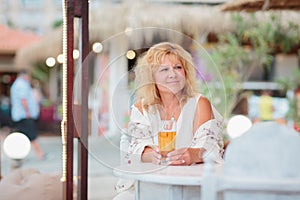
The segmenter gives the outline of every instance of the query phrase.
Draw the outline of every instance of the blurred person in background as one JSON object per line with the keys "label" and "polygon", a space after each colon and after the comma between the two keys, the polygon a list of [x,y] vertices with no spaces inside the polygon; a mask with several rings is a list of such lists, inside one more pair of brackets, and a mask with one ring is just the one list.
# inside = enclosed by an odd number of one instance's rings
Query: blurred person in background
{"label": "blurred person in background", "polygon": [[33,79],[31,83],[33,93],[34,97],[38,103],[40,105],[43,99],[42,91],[41,90],[40,83],[37,79]]}
{"label": "blurred person in background", "polygon": [[1,129],[3,127],[10,127],[11,125],[10,108],[10,100],[8,96],[4,95],[3,94],[0,98],[0,125]]}
{"label": "blurred person in background", "polygon": [[263,90],[261,91],[261,95],[258,99],[258,116],[254,119],[254,123],[256,123],[262,121],[272,121],[274,120],[273,111],[274,113],[273,99],[272,95],[272,91],[268,90]]}
{"label": "blurred person in background", "polygon": [[39,116],[40,108],[39,103],[35,97],[33,90],[30,83],[31,78],[29,73],[25,70],[23,70],[19,73],[17,78],[12,85],[11,90],[11,112],[13,124],[15,130],[24,134],[28,137],[35,152],[39,160],[43,160],[45,158],[45,154],[38,143],[36,139],[38,134],[36,126],[36,120]]}
{"label": "blurred person in background", "polygon": [[260,99],[259,103],[260,113],[260,120],[263,121],[270,121],[274,120],[273,114],[274,110],[272,94],[271,91],[267,90],[263,90]]}

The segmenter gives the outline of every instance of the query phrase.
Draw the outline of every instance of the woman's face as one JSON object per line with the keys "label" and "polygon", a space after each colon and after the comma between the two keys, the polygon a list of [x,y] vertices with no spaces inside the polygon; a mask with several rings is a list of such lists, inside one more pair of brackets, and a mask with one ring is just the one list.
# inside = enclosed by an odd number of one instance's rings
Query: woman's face
{"label": "woman's face", "polygon": [[181,62],[177,59],[168,55],[165,57],[160,65],[154,74],[154,78],[158,89],[160,93],[165,92],[170,93],[177,94],[183,90],[186,81],[185,72]]}

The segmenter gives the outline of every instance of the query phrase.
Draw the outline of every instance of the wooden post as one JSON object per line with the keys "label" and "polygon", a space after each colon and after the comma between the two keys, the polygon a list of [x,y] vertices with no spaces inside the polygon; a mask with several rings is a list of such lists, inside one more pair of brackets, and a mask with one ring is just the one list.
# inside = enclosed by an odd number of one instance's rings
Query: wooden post
{"label": "wooden post", "polygon": [[[88,182],[88,102],[88,61],[84,62],[89,52],[88,15],[88,0],[64,0],[63,5],[63,53],[64,57],[63,70],[63,118],[61,126],[62,132],[63,156],[63,172],[62,176],[63,186],[63,199],[69,200],[73,200],[73,164],[74,146],[73,144],[74,138],[78,138],[78,193],[76,198],[79,200],[87,200]],[[73,57],[74,43],[74,18],[76,17],[81,18],[79,29],[80,33],[79,44],[79,50],[81,54],[79,65],[82,66],[81,93],[81,102],[75,105],[73,101],[74,69],[74,61]],[[79,115],[80,123],[78,130],[74,130],[74,118],[73,113],[74,113]],[[82,63],[87,63],[86,66]]]}
{"label": "wooden post", "polygon": [[74,126],[74,121],[72,113],[72,104],[73,90],[74,68],[73,52],[74,46],[74,0],[64,0],[63,5],[63,53],[64,57],[63,66],[63,118],[61,123],[62,139],[63,150],[62,154],[63,170],[62,174],[63,190],[63,199],[68,200],[73,200],[73,148]]}
{"label": "wooden post", "polygon": [[78,43],[80,54],[79,67],[79,71],[81,68],[81,96],[80,117],[77,119],[80,119],[80,130],[78,130],[78,171],[77,200],[87,200],[88,196],[88,99],[89,83],[88,79],[89,75],[89,62],[87,58],[89,51],[89,44],[88,11],[88,0],[75,0],[75,17],[80,18],[79,34]]}

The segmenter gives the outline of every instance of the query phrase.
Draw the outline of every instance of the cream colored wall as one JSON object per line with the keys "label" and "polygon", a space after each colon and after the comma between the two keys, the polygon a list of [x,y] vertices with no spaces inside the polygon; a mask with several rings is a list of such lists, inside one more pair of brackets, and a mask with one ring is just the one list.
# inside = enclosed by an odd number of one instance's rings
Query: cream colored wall
{"label": "cream colored wall", "polygon": [[275,74],[274,72],[275,78],[282,78],[291,76],[294,72],[299,66],[299,59],[297,55],[298,54],[277,54],[275,60]]}

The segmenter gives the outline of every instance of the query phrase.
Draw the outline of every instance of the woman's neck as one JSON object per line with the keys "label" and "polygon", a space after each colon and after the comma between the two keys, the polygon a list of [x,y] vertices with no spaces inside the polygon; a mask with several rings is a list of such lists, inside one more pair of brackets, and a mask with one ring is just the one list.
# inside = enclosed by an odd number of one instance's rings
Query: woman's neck
{"label": "woman's neck", "polygon": [[173,116],[177,121],[177,119],[180,114],[181,110],[180,97],[176,95],[172,94],[163,94],[162,96],[161,94],[162,108],[162,112],[160,112],[161,116],[161,118],[167,120],[167,119],[171,119]]}
{"label": "woman's neck", "polygon": [[167,107],[171,105],[176,105],[180,103],[182,95],[181,92],[180,92],[176,94],[169,92],[160,92],[161,102],[162,100],[162,105],[165,107]]}

